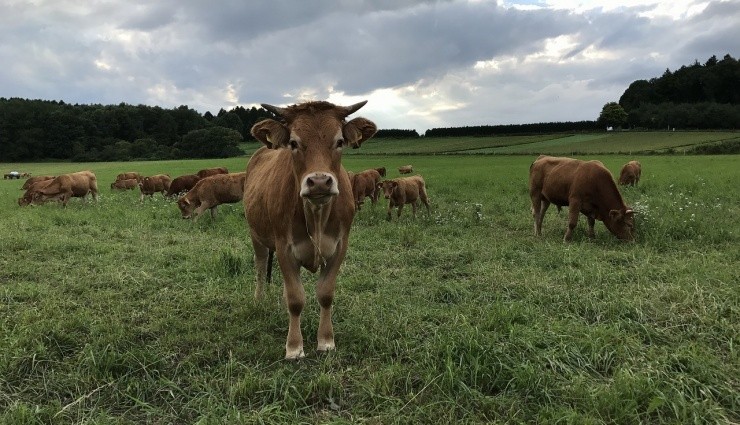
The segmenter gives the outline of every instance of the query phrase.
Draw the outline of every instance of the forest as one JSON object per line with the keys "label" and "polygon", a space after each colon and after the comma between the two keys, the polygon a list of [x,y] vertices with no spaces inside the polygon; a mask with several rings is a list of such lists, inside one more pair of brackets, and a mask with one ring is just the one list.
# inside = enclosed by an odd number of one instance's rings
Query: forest
{"label": "forest", "polygon": [[[273,116],[263,108],[238,106],[228,111],[222,109],[215,115],[209,112],[202,114],[186,105],[171,109],[156,106],[120,104],[116,105],[72,105],[63,101],[13,98],[0,98],[0,162],[12,162],[50,160],[81,161],[118,161],[232,157],[244,154],[238,144],[254,140],[249,133],[253,123]],[[701,129],[740,129],[740,62],[728,54],[719,60],[713,55],[703,65],[697,60],[672,72],[667,69],[661,77],[632,82],[618,101],[624,119],[616,126],[624,130]],[[452,137],[605,131],[606,127],[601,119],[590,121],[474,126],[428,129],[422,137]],[[381,129],[376,136],[380,138],[422,138],[415,130],[399,129]]]}

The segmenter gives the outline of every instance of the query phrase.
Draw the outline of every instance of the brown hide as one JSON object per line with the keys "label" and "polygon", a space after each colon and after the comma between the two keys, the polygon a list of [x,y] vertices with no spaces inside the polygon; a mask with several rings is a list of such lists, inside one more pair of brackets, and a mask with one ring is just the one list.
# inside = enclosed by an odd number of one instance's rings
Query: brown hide
{"label": "brown hide", "polygon": [[390,220],[392,216],[392,208],[397,207],[397,216],[400,217],[404,204],[411,204],[413,217],[415,218],[418,201],[421,201],[429,212],[429,203],[424,179],[418,175],[416,176],[386,180],[379,184],[379,189],[383,190],[384,197],[389,201],[387,213],[387,219]]}
{"label": "brown hide", "polygon": [[620,185],[629,185],[634,186],[638,184],[641,176],[641,165],[638,161],[632,160],[634,161],[630,161],[623,166],[620,173],[619,182]]}
{"label": "brown hide", "polygon": [[35,192],[47,186],[52,183],[53,179],[51,179],[39,180],[33,183],[28,187],[26,191],[22,197],[18,199],[18,204],[21,206],[26,206],[34,202],[33,196]]}
{"label": "brown hide", "polygon": [[375,169],[370,169],[351,175],[351,181],[353,196],[357,210],[360,210],[365,197],[370,197],[372,204],[377,203],[378,195],[377,184],[381,181],[380,173]]}
{"label": "brown hide", "polygon": [[240,173],[224,174],[218,174],[204,178],[199,180],[191,190],[177,201],[178,206],[184,219],[191,218],[197,219],[205,210],[210,209],[212,219],[215,219],[217,206],[221,204],[240,202],[243,198],[244,192],[245,172]]}
{"label": "brown hide", "polygon": [[164,196],[171,183],[171,178],[166,174],[160,174],[148,177],[144,177],[138,185],[140,189],[140,201],[143,201],[145,195],[152,197],[154,193],[159,192]]}
{"label": "brown hide", "polygon": [[402,174],[410,174],[413,170],[413,169],[412,165],[406,165],[398,168],[399,173]]}
{"label": "brown hide", "polygon": [[214,167],[216,168],[203,169],[198,171],[197,174],[200,178],[204,178],[210,176],[220,174],[228,174],[228,172],[227,168],[223,167]]}
{"label": "brown hide", "polygon": [[169,187],[166,192],[166,196],[170,197],[184,193],[191,190],[201,178],[195,174],[189,174],[176,177],[171,183]]}
{"label": "brown hide", "polygon": [[128,178],[130,179],[117,180],[111,184],[111,190],[117,189],[122,190],[131,190],[137,188],[138,182],[136,178]]}
{"label": "brown hide", "polygon": [[542,155],[530,167],[529,184],[535,235],[540,236],[544,214],[551,203],[559,207],[569,205],[569,218],[564,241],[570,241],[580,213],[586,215],[589,227],[588,236],[594,237],[594,220],[602,220],[609,231],[622,240],[634,240],[634,219],[633,212],[624,202],[611,174],[600,161],[583,161],[571,158],[553,157]]}
{"label": "brown hide", "polygon": [[248,164],[243,203],[255,254],[256,281],[255,298],[261,298],[263,294],[269,251],[274,251],[284,279],[284,295],[289,314],[289,323],[285,359],[296,359],[304,356],[303,341],[300,325],[300,316],[305,304],[305,293],[301,282],[300,269],[302,266],[312,272],[320,271],[316,286],[316,294],[320,310],[317,338],[319,352],[335,349],[331,312],[337,275],[347,249],[351,225],[355,211],[348,174],[341,164],[342,151],[348,146],[356,148],[376,133],[376,125],[363,117],[346,122],[345,118],[363,106],[365,102],[347,107],[340,107],[327,102],[320,101],[280,108],[269,105],[262,106],[282,118],[282,123],[271,119],[260,121],[252,127],[251,134],[266,145],[253,154]]}
{"label": "brown hide", "polygon": [[142,180],[144,176],[143,176],[138,172],[126,172],[124,173],[117,174],[116,181],[134,179],[138,182]]}
{"label": "brown hide", "polygon": [[95,174],[90,171],[79,172],[61,175],[56,177],[46,186],[38,190],[34,191],[32,195],[33,203],[42,203],[51,199],[56,199],[60,201],[65,208],[67,203],[71,197],[78,197],[86,199],[87,194],[92,194],[93,199],[97,201],[97,192],[98,194],[97,180]]}
{"label": "brown hide", "polygon": [[386,175],[386,168],[384,167],[373,168],[379,173],[381,177],[385,177]]}
{"label": "brown hide", "polygon": [[35,183],[40,181],[51,180],[55,178],[55,176],[35,176],[27,179],[23,185],[20,189],[23,190],[27,190]]}

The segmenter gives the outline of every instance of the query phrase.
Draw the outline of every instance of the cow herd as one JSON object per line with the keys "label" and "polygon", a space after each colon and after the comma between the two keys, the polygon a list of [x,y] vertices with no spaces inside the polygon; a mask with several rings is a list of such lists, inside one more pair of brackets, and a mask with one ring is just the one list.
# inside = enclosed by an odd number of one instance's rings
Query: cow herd
{"label": "cow herd", "polygon": [[[301,280],[300,268],[319,273],[315,293],[320,307],[317,335],[317,351],[335,350],[332,309],[337,276],[346,253],[354,215],[369,198],[374,205],[382,194],[388,202],[387,219],[391,219],[394,207],[399,217],[404,206],[410,203],[414,217],[421,203],[429,210],[429,200],[424,179],[418,175],[381,180],[387,174],[384,167],[355,172],[347,172],[341,163],[343,148],[358,148],[377,132],[376,124],[365,118],[346,119],[367,103],[363,102],[344,107],[323,101],[314,101],[285,107],[262,104],[276,118],[259,121],[251,128],[251,134],[264,145],[251,156],[245,172],[230,173],[224,168],[208,169],[171,179],[167,174],[144,176],[134,172],[120,173],[111,185],[111,190],[141,190],[141,200],[158,192],[167,197],[175,197],[183,218],[196,218],[208,209],[214,219],[217,205],[242,201],[254,252],[256,281],[255,298],[260,299],[264,296],[264,286],[270,274],[272,258],[276,258],[284,281],[283,295],[289,318],[285,350],[285,359],[298,359],[304,357],[301,316],[305,303],[305,293]],[[571,240],[573,230],[581,213],[587,217],[591,237],[595,220],[603,221],[608,230],[620,239],[634,241],[634,213],[624,202],[611,174],[600,162],[545,156],[541,156],[530,165],[529,185],[535,234],[541,235],[543,216],[550,204],[569,207],[566,241]],[[97,200],[98,191],[96,177],[91,171],[55,176],[40,176],[29,179],[23,187],[27,192],[17,201],[21,205],[37,204],[56,199],[65,206],[70,197],[85,197],[89,194]],[[626,165],[619,180],[620,184],[637,184],[640,177],[640,164],[634,161]],[[400,174],[412,173],[411,164],[398,169]]]}

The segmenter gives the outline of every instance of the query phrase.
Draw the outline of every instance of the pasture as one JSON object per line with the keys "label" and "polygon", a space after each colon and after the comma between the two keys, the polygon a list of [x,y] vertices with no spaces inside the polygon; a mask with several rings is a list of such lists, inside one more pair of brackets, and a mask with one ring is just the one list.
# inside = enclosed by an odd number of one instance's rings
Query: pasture
{"label": "pasture", "polygon": [[385,200],[372,208],[368,202],[355,218],[348,253],[339,276],[334,311],[337,351],[323,356],[315,352],[318,305],[313,297],[315,276],[304,271],[308,301],[302,317],[307,358],[297,362],[282,361],[287,324],[278,271],[262,303],[255,302],[252,251],[241,204],[221,207],[216,221],[206,215],[196,223],[182,219],[174,202],[156,197],[139,204],[138,191],[112,192],[108,188],[118,172],[169,173],[174,177],[218,164],[242,172],[248,159],[76,164],[0,164],[1,168],[52,174],[89,169],[97,174],[101,195],[98,203],[71,200],[66,210],[55,204],[21,208],[16,203],[23,180],[0,181],[0,424],[74,423],[378,423],[736,423],[740,421],[740,361],[737,344],[740,333],[740,209],[738,156],[589,156],[582,159],[601,159],[614,175],[630,158],[642,161],[643,176],[638,188],[620,188],[626,201],[637,210],[637,243],[620,243],[597,221],[595,240],[587,239],[582,217],[571,244],[563,244],[566,214],[548,210],[541,238],[534,238],[527,185],[528,166],[536,156],[439,155],[435,156],[346,155],[343,164],[351,171],[386,165],[389,179],[398,175],[396,168],[409,162],[426,179],[432,211],[413,220],[407,207],[400,220],[385,221]]}

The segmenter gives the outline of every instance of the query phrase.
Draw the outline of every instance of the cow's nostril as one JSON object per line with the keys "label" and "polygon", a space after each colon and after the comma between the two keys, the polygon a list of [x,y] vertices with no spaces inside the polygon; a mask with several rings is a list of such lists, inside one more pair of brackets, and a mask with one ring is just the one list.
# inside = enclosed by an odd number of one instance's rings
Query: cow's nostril
{"label": "cow's nostril", "polygon": [[312,178],[308,178],[306,182],[309,187],[310,187],[314,186],[314,182]]}
{"label": "cow's nostril", "polygon": [[329,176],[326,180],[326,186],[329,186],[329,188],[332,184],[332,178],[330,177]]}

